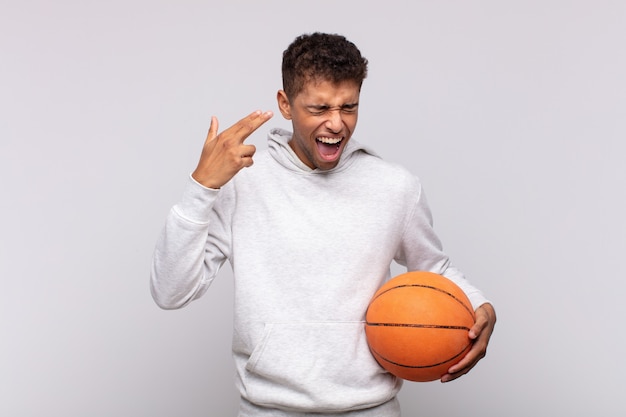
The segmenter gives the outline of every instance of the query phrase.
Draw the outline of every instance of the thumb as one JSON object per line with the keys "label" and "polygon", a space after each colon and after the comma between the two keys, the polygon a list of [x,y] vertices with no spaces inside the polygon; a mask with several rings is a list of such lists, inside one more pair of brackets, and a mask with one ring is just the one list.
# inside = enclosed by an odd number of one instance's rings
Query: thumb
{"label": "thumb", "polygon": [[208,142],[212,141],[217,137],[218,127],[219,125],[218,120],[216,116],[212,116],[210,125],[206,140],[206,142]]}

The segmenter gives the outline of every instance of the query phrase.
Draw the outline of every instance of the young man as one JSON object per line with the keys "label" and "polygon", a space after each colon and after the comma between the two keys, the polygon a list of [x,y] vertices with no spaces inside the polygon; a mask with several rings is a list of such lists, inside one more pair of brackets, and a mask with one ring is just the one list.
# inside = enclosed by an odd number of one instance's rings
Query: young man
{"label": "young man", "polygon": [[357,122],[360,89],[367,72],[367,63],[354,44],[339,35],[317,33],[298,37],[283,54],[283,89],[276,94],[281,115],[292,122],[293,133],[278,129],[270,130],[267,150],[255,156],[255,148],[243,141],[272,116],[271,112],[254,112],[220,134],[214,117],[197,167],[191,176],[181,201],[172,208],[155,250],[150,288],[157,305],[167,309],[179,308],[204,294],[226,259],[232,264],[235,280],[235,309],[233,351],[237,374],[236,383],[241,395],[240,416],[301,416],[308,415],[396,417],[401,414],[396,396],[403,382],[381,369],[368,350],[363,321],[367,306],[377,288],[390,277],[390,265],[394,260],[412,270],[426,270],[445,275],[463,288],[476,310],[476,324],[468,333],[475,343],[464,359],[441,378],[444,383],[468,372],[485,354],[495,322],[495,311],[478,289],[474,288],[450,262],[433,230],[431,216],[419,180],[403,168],[385,162],[351,138]]}

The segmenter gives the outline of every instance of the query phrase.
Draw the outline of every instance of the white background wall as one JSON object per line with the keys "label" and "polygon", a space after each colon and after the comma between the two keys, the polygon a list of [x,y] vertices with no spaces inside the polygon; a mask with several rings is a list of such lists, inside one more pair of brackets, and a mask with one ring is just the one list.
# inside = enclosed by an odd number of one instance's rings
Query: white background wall
{"label": "white background wall", "polygon": [[[626,138],[626,3],[621,1],[335,1],[297,2],[293,1],[1,0],[0,13],[0,414],[4,416],[234,416],[237,404],[230,353],[232,280],[226,269],[205,297],[181,311],[160,311],[149,298],[148,273],[153,246],[169,208],[179,199],[187,174],[194,168],[213,113],[225,128],[255,108],[275,110],[282,50],[299,34],[316,30],[342,33],[355,42],[370,61],[370,73],[362,91],[360,123],[354,137],[378,150],[386,159],[402,163],[422,178],[435,216],[435,226],[456,265],[494,301],[500,319],[487,357],[472,373],[453,383],[406,383],[401,396],[405,416],[623,416],[625,291],[623,261],[626,251],[624,142]],[[278,115],[250,140],[263,149],[268,126],[290,127]]]}

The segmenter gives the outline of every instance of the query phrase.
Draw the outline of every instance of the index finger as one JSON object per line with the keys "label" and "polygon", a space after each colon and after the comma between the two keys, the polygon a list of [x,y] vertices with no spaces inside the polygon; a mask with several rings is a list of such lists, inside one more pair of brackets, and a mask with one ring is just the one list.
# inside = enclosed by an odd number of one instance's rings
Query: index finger
{"label": "index finger", "polygon": [[225,131],[224,133],[232,134],[238,139],[240,143],[243,143],[245,139],[273,116],[272,111],[266,111],[264,112],[257,110],[237,122]]}

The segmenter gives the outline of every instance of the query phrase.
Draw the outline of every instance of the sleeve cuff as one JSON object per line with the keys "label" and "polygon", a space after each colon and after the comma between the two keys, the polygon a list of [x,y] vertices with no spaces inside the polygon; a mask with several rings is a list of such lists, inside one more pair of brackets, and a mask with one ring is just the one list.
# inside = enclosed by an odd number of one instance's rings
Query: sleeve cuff
{"label": "sleeve cuff", "polygon": [[190,174],[180,202],[173,208],[179,216],[191,222],[199,224],[207,224],[209,221],[210,213],[219,193],[218,189],[207,188],[196,181]]}

